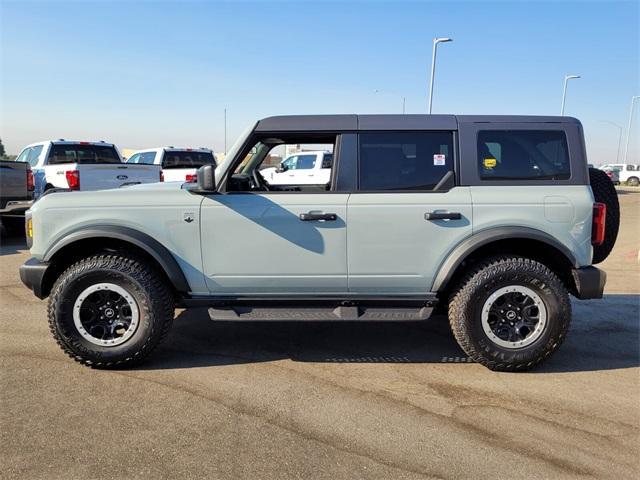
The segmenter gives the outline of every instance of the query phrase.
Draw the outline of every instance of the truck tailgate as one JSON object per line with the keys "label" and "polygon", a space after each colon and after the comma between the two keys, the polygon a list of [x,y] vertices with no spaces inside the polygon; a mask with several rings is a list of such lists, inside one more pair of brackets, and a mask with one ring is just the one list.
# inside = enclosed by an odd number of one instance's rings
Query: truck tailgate
{"label": "truck tailgate", "polygon": [[136,164],[120,164],[107,163],[103,164],[79,164],[75,167],[79,171],[80,177],[80,190],[96,190],[116,188],[126,184],[149,183],[159,182],[160,178],[160,167],[156,165]]}
{"label": "truck tailgate", "polygon": [[0,161],[0,209],[3,209],[8,201],[23,200],[27,200],[31,198],[31,194],[28,190],[27,185],[27,172],[29,169],[29,164],[24,162],[6,161]]}

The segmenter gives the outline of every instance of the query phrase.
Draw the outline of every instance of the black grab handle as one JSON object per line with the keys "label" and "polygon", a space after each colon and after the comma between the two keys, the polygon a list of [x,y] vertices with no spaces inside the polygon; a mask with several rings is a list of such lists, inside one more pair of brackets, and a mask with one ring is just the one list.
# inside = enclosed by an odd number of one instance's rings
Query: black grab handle
{"label": "black grab handle", "polygon": [[299,219],[302,221],[316,221],[320,220],[331,221],[337,221],[337,214],[333,213],[319,213],[309,212],[307,213],[303,213],[299,214]]}
{"label": "black grab handle", "polygon": [[436,220],[460,220],[462,217],[461,213],[457,212],[426,212],[425,215],[425,220],[433,221]]}

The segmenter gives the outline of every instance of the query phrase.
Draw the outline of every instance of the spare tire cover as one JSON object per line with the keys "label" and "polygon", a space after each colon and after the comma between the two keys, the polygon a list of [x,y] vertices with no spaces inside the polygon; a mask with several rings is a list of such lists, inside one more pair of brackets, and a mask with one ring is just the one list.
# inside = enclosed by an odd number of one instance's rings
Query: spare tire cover
{"label": "spare tire cover", "polygon": [[613,183],[605,172],[594,168],[589,168],[589,176],[591,188],[596,202],[604,203],[606,207],[605,238],[602,244],[594,247],[592,264],[597,264],[603,261],[607,258],[614,246],[618,234],[620,219],[620,214],[618,196]]}

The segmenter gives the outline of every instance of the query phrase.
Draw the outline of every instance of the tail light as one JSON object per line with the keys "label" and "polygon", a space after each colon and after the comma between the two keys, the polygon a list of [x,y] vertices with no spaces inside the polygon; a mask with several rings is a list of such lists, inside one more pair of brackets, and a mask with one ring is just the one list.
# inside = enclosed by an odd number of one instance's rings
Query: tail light
{"label": "tail light", "polygon": [[164,174],[162,170],[160,170],[159,179],[160,182],[164,182]]}
{"label": "tail light", "polygon": [[600,245],[604,242],[605,238],[606,214],[606,204],[597,202],[593,204],[592,236],[592,245],[596,246]]}
{"label": "tail light", "polygon": [[69,170],[65,173],[69,189],[74,190],[79,190],[80,188],[80,172],[77,170]]}
{"label": "tail light", "polygon": [[30,169],[26,171],[26,178],[27,190],[30,191],[34,191],[34,178],[33,173]]}
{"label": "tail light", "polygon": [[187,174],[185,177],[185,181],[188,183],[192,183],[197,182],[197,174]]}

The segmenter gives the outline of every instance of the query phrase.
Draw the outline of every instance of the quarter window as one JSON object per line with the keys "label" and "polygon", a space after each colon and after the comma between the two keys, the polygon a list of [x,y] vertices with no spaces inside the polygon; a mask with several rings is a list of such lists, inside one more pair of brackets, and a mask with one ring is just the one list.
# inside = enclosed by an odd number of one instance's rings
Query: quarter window
{"label": "quarter window", "polygon": [[564,180],[570,178],[570,169],[566,137],[563,131],[539,130],[488,130],[478,132],[478,166],[481,180]]}
{"label": "quarter window", "polygon": [[365,191],[390,190],[415,190],[424,191],[432,190],[445,176],[449,171],[453,171],[453,136],[451,132],[439,131],[431,132],[396,132],[364,133],[359,136],[359,155],[360,159],[359,178],[360,190]]}

